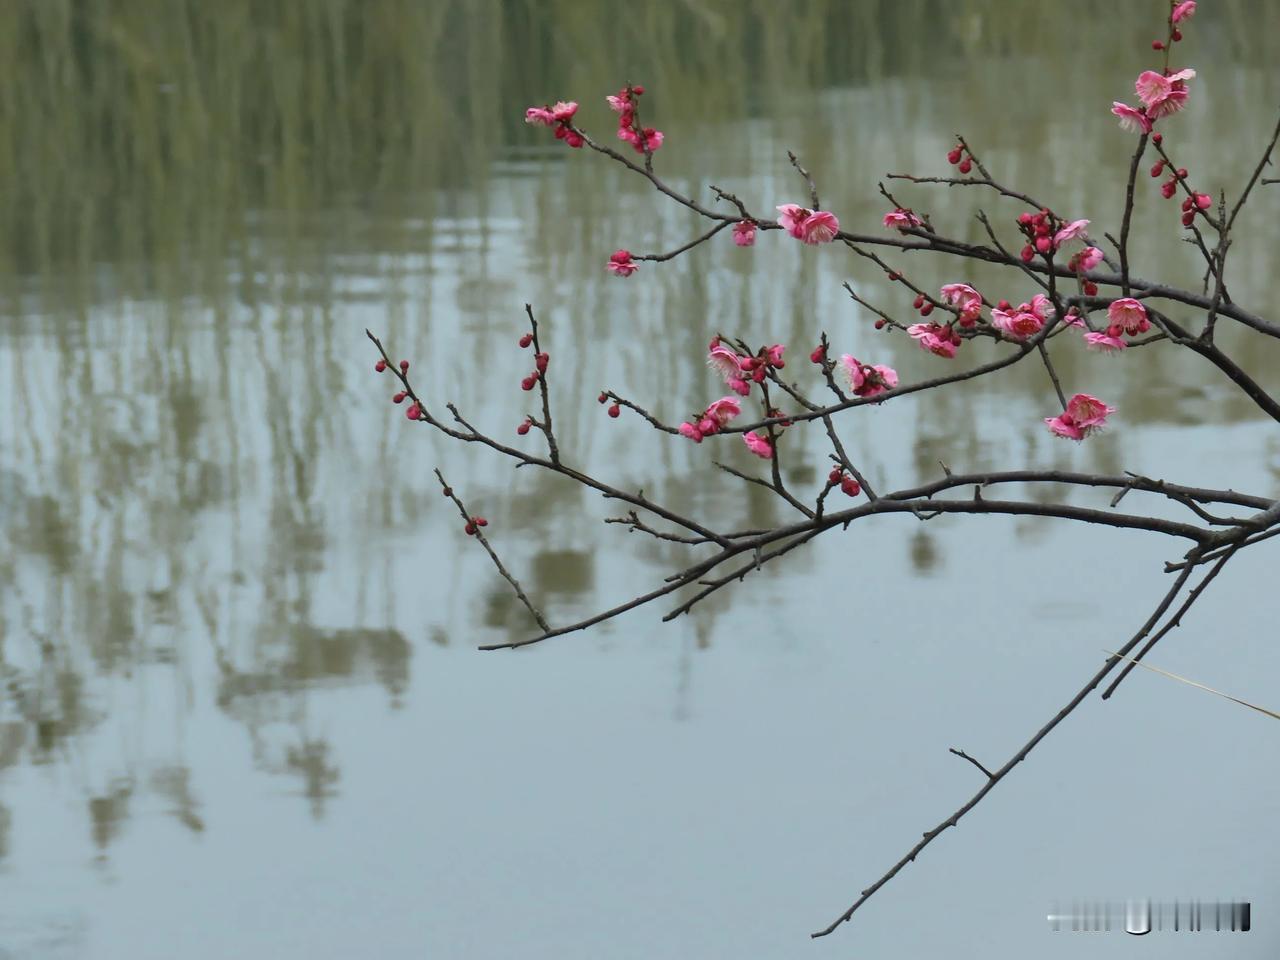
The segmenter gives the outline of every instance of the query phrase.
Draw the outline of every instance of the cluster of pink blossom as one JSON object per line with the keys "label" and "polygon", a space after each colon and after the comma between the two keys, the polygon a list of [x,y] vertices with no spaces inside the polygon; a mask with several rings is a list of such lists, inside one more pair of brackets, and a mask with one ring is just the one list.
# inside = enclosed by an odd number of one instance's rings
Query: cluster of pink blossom
{"label": "cluster of pink blossom", "polygon": [[741,247],[745,247],[752,246],[755,242],[757,230],[757,226],[753,221],[743,220],[734,225],[732,232],[734,243]]}
{"label": "cluster of pink blossom", "polygon": [[1055,310],[1051,301],[1043,294],[1036,294],[1030,302],[1021,303],[1017,308],[1012,308],[1008,300],[1001,300],[991,312],[991,325],[1018,340],[1023,340],[1039,332],[1044,326],[1046,322],[1055,316]]}
{"label": "cluster of pink blossom", "polygon": [[785,366],[783,355],[785,346],[777,344],[762,348],[756,356],[741,356],[717,337],[709,343],[708,365],[718,372],[734,392],[742,396],[750,395],[750,382],[763,383],[770,368],[781,368]]}
{"label": "cluster of pink blossom", "polygon": [[956,309],[958,313],[958,322],[962,327],[969,328],[975,326],[980,316],[983,305],[982,295],[972,286],[962,283],[954,283],[942,286],[940,290],[940,297],[944,303]]}
{"label": "cluster of pink blossom", "polygon": [[947,159],[950,164],[958,167],[958,171],[962,174],[967,174],[971,172],[973,165],[972,157],[966,145],[962,142],[958,142],[956,146],[947,154]]}
{"label": "cluster of pink blossom", "polygon": [[1167,180],[1161,184],[1160,192],[1165,199],[1172,199],[1181,183],[1187,194],[1181,205],[1183,225],[1188,227],[1192,225],[1197,212],[1207,210],[1212,204],[1212,197],[1208,194],[1192,190],[1186,183],[1189,174],[1186,168],[1173,169],[1163,157],[1149,170],[1152,178],[1160,178],[1167,166],[1171,171]]}
{"label": "cluster of pink blossom", "polygon": [[897,371],[886,365],[864,364],[850,354],[843,354],[840,361],[841,370],[851,390],[858,397],[874,397],[896,387],[899,381]]}
{"label": "cluster of pink blossom", "polygon": [[581,148],[585,142],[582,135],[573,129],[571,122],[579,107],[577,102],[558,101],[554,106],[530,107],[526,110],[525,117],[526,123],[551,127],[555,127],[555,137],[564,141],[572,148]]}
{"label": "cluster of pink blossom", "polygon": [[916,228],[924,225],[924,221],[909,209],[899,207],[884,216],[882,222],[886,228],[903,230],[909,228]]}
{"label": "cluster of pink blossom", "polygon": [[1101,250],[1093,246],[1086,246],[1084,249],[1073,254],[1068,263],[1068,268],[1081,276],[1082,290],[1088,296],[1096,296],[1098,289],[1096,283],[1083,278],[1083,274],[1091,270],[1102,262],[1104,254]]}
{"label": "cluster of pink blossom", "polygon": [[[1112,302],[1108,308],[1108,328],[1104,331],[1089,331],[1084,334],[1084,340],[1089,348],[1101,352],[1114,353],[1127,347],[1127,343],[1122,337],[1126,335],[1131,337],[1147,332],[1152,326],[1142,303],[1132,298],[1120,298]],[[1083,322],[1076,320],[1072,325],[1082,326]]]}
{"label": "cluster of pink blossom", "polygon": [[1021,259],[1025,262],[1030,262],[1037,254],[1048,258],[1064,244],[1073,239],[1086,239],[1084,232],[1090,221],[1086,220],[1077,220],[1069,222],[1061,221],[1045,208],[1035,213],[1025,212],[1019,215],[1017,222],[1020,230],[1028,240],[1021,252]]}
{"label": "cluster of pink blossom", "polygon": [[631,144],[635,151],[642,154],[651,153],[661,147],[665,138],[663,133],[651,127],[642,127],[636,116],[637,98],[645,93],[645,87],[638,85],[627,85],[616,95],[607,96],[606,100],[611,110],[619,114],[618,138]]}
{"label": "cluster of pink blossom", "polygon": [[855,477],[845,474],[843,468],[835,467],[828,475],[828,487],[834,487],[838,485],[847,496],[856,497],[861,491],[861,486]]}
{"label": "cluster of pink blossom", "polygon": [[767,436],[755,431],[750,431],[743,434],[744,443],[751,452],[762,459],[771,459],[774,453],[773,446]]}
{"label": "cluster of pink blossom", "polygon": [[921,348],[944,358],[954,358],[962,340],[950,324],[943,325],[935,323],[917,323],[907,327],[907,333],[918,342]]}
{"label": "cluster of pink blossom", "polygon": [[[535,356],[535,369],[520,382],[523,390],[530,391],[534,388],[546,371],[549,361],[549,354],[545,352],[537,352]],[[533,343],[533,333],[525,333],[519,340],[519,344],[522,349],[528,349]]]}
{"label": "cluster of pink blossom", "polygon": [[1075,394],[1067,403],[1063,413],[1053,418],[1045,418],[1045,422],[1051,432],[1058,436],[1079,441],[1105,426],[1107,416],[1117,411],[1095,397],[1085,394]]}
{"label": "cluster of pink blossom", "polygon": [[709,405],[702,413],[680,424],[678,430],[680,434],[699,443],[706,437],[714,435],[741,413],[741,404],[737,397],[723,397]]}
{"label": "cluster of pink blossom", "polygon": [[839,222],[835,215],[827,211],[811,210],[795,204],[784,204],[776,208],[779,212],[778,222],[791,236],[811,245],[833,241],[839,231]]}
{"label": "cluster of pink blossom", "polygon": [[1189,94],[1186,83],[1196,75],[1193,69],[1170,71],[1167,66],[1169,46],[1183,38],[1178,24],[1190,18],[1196,11],[1196,0],[1185,0],[1170,7],[1168,41],[1155,40],[1152,44],[1153,50],[1165,52],[1165,69],[1161,72],[1148,70],[1141,73],[1135,82],[1135,91],[1142,107],[1136,108],[1119,101],[1114,102],[1111,111],[1119,120],[1121,127],[1131,132],[1151,133],[1155,121],[1181,110],[1186,104]]}

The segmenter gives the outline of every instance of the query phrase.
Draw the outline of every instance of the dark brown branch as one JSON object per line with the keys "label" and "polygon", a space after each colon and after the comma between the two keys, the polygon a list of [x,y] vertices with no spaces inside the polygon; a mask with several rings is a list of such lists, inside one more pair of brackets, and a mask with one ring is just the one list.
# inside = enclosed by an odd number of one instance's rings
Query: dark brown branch
{"label": "dark brown branch", "polygon": [[[1113,656],[1104,665],[1053,718],[1044,725],[1001,767],[990,775],[983,787],[953,813],[924,835],[907,853],[871,886],[862,890],[858,899],[831,924],[810,935],[815,938],[828,935],[843,923],[847,922],[864,903],[895,876],[947,828],[953,827],[1026,757],[1061,721],[1073,712],[1088,695],[1107,675],[1119,661]],[[1155,626],[1180,592],[1194,567],[1190,566],[1183,571],[1144,624],[1117,653],[1126,656]]]}

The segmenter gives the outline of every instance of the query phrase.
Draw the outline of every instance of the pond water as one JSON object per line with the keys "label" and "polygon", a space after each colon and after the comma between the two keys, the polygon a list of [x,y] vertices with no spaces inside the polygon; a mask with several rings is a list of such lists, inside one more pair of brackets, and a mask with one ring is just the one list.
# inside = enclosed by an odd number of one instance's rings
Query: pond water
{"label": "pond water", "polygon": [[[945,154],[960,131],[1000,179],[1115,233],[1132,139],[1107,112],[1152,58],[1163,3],[667,2],[616,7],[571,2],[80,3],[17,2],[0,50],[0,677],[0,958],[439,957],[479,958],[1080,957],[1082,935],[1049,931],[1049,906],[1073,898],[1251,900],[1251,934],[1159,935],[1161,956],[1273,957],[1278,944],[1276,729],[1270,719],[1153,674],[1133,675],[1112,701],[1089,700],[976,809],[827,940],[808,940],[980,783],[949,746],[1001,765],[1148,616],[1182,544],[1035,518],[879,518],[817,541],[666,625],[657,606],[517,653],[479,653],[478,645],[529,636],[529,621],[439,492],[434,467],[488,520],[491,540],[552,620],[566,623],[657,585],[688,553],[599,522],[619,511],[577,487],[431,435],[390,404],[364,329],[409,359],[426,397],[509,439],[527,411],[524,303],[542,322],[566,459],[725,527],[784,521],[784,506],[713,467],[715,457],[757,470],[746,452],[656,434],[631,415],[609,420],[594,395],[608,387],[675,421],[719,394],[702,358],[716,330],[806,355],[824,328],[838,351],[894,365],[907,382],[947,368],[903,338],[876,333],[841,283],[905,318],[910,304],[845,249],[804,247],[772,232],[744,251],[726,236],[622,282],[602,269],[614,248],[659,253],[701,230],[636,176],[521,122],[526,105],[573,97],[589,132],[610,136],[604,97],[629,80],[646,84],[645,114],[667,133],[655,167],[675,186],[708,199],[714,182],[763,212],[806,195],[785,154],[794,149],[847,229],[878,233],[884,173],[948,174]],[[1280,484],[1280,438],[1214,368],[1165,345],[1104,359],[1064,343],[1055,356],[1067,390],[1096,393],[1120,408],[1110,431],[1079,446],[1049,437],[1040,419],[1058,411],[1043,369],[1028,364],[941,392],[851,411],[841,436],[878,488],[907,487],[953,470],[1053,467],[1140,474],[1272,495]],[[1278,40],[1267,3],[1203,3],[1176,55],[1199,71],[1187,111],[1168,121],[1166,143],[1204,189],[1237,191],[1258,158],[1276,106]],[[1272,543],[1237,557],[1151,662],[1276,709]],[[1181,241],[1176,209],[1142,176],[1134,234],[1135,272],[1198,288],[1197,253]],[[1234,299],[1265,312],[1274,278],[1280,187],[1262,188],[1232,250]],[[977,241],[984,208],[1009,238],[1019,207],[968,191],[894,186],[948,232]],[[1033,293],[1023,278],[916,255],[896,259],[925,288],[964,278],[1017,302]],[[816,489],[826,471],[823,438],[813,431],[789,450],[788,481]],[[1280,386],[1275,354],[1230,329],[1224,343],[1270,386]],[[1116,933],[1087,941],[1094,956],[1132,955],[1132,940]]]}

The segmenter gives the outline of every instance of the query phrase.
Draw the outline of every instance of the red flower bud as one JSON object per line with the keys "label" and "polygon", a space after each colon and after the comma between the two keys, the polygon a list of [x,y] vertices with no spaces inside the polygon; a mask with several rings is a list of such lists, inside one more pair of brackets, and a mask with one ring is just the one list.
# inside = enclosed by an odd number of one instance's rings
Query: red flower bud
{"label": "red flower bud", "polygon": [[453,492],[451,487],[447,486],[442,488],[442,495],[447,498],[452,496]]}
{"label": "red flower bud", "polygon": [[1034,258],[1035,252],[1034,248],[1030,245],[1025,245],[1020,254],[1020,258],[1025,262],[1029,262]]}
{"label": "red flower bud", "polygon": [[536,375],[530,375],[521,380],[521,388],[526,391],[531,391],[534,387],[538,379]]}
{"label": "red flower bud", "polygon": [[1150,168],[1150,175],[1153,179],[1159,177],[1163,170],[1165,165],[1165,160],[1161,159]]}
{"label": "red flower bud", "polygon": [[886,321],[882,318],[878,318],[874,323],[874,328],[878,330],[882,329],[886,326]]}
{"label": "red flower bud", "polygon": [[641,85],[635,85],[631,87],[632,92],[636,95],[643,95],[645,92],[645,88]]}
{"label": "red flower bud", "polygon": [[1151,46],[1154,51],[1159,51],[1163,50],[1165,46],[1163,42],[1157,39],[1152,41]]}
{"label": "red flower bud", "polygon": [[379,359],[375,365],[375,371],[379,373],[384,372],[387,367],[387,362],[383,359]]}
{"label": "red flower bud", "polygon": [[1119,337],[1123,331],[1124,327],[1120,324],[1111,324],[1107,329],[1107,335],[1111,337]]}
{"label": "red flower bud", "polygon": [[812,363],[819,364],[825,360],[825,346],[820,345],[811,352],[810,357],[809,357]]}
{"label": "red flower bud", "polygon": [[414,402],[406,411],[406,417],[411,420],[415,420],[419,419],[421,412],[419,405]]}
{"label": "red flower bud", "polygon": [[828,479],[829,483],[833,485],[839,483],[843,475],[843,472],[841,468],[835,468],[830,471]]}
{"label": "red flower bud", "polygon": [[1158,144],[1162,144],[1163,136],[1161,132],[1156,132],[1152,134],[1152,139],[1153,143]]}
{"label": "red flower bud", "polygon": [[516,430],[517,434],[522,436],[528,434],[531,425],[529,421],[527,420],[519,424]]}
{"label": "red flower bud", "polygon": [[407,371],[409,368],[409,361],[405,360],[401,360],[399,366],[402,373]]}
{"label": "red flower bud", "polygon": [[1176,177],[1180,180],[1186,179],[1188,175],[1188,172],[1186,168],[1178,168],[1176,172]]}
{"label": "red flower bud", "polygon": [[1195,211],[1188,211],[1182,215],[1182,222],[1184,226],[1191,226],[1195,217]]}
{"label": "red flower bud", "polygon": [[956,165],[961,161],[963,153],[962,149],[958,146],[948,152],[947,157],[949,164]]}
{"label": "red flower bud", "polygon": [[757,383],[761,383],[765,380],[767,371],[765,365],[760,365],[752,372],[751,377],[752,380]]}
{"label": "red flower bud", "polygon": [[533,341],[533,337],[532,333],[526,333],[519,339],[519,346],[522,348],[528,348]]}
{"label": "red flower bud", "polygon": [[598,397],[598,403],[602,404],[606,403],[608,398],[606,393],[601,392]]}
{"label": "red flower bud", "polygon": [[1042,254],[1046,254],[1052,249],[1052,241],[1050,237],[1046,236],[1038,236],[1035,241],[1035,249]]}
{"label": "red flower bud", "polygon": [[1011,306],[1010,302],[1006,299],[1000,299],[997,304],[997,308],[1003,311],[1008,311]]}
{"label": "red flower bud", "polygon": [[1212,203],[1212,198],[1207,194],[1199,193],[1195,195],[1195,206],[1202,210],[1208,209]]}
{"label": "red flower bud", "polygon": [[403,402],[407,395],[403,390],[393,395],[392,399],[393,403],[398,404]]}
{"label": "red flower bud", "polygon": [[892,282],[897,281],[903,276],[899,272],[895,271],[888,272],[887,279]]}
{"label": "red flower bud", "polygon": [[1170,179],[1161,185],[1160,192],[1165,199],[1171,199],[1176,191],[1176,180]]}
{"label": "red flower bud", "polygon": [[923,294],[918,294],[913,301],[913,308],[919,311],[925,302]]}
{"label": "red flower bud", "polygon": [[1089,296],[1093,296],[1097,294],[1098,290],[1097,284],[1091,281],[1085,281],[1083,284],[1083,292]]}
{"label": "red flower bud", "polygon": [[472,536],[477,532],[476,525],[471,521],[467,521],[464,527],[464,530],[467,535]]}
{"label": "red flower bud", "polygon": [[968,174],[972,169],[972,163],[969,157],[965,157],[960,163],[957,168],[961,174]]}
{"label": "red flower bud", "polygon": [[1031,224],[1033,220],[1033,215],[1028,212],[1024,212],[1017,217],[1017,221],[1021,226],[1026,226]]}
{"label": "red flower bud", "polygon": [[920,314],[927,317],[929,315],[933,312],[934,306],[931,302],[926,302],[920,308]]}
{"label": "red flower bud", "polygon": [[850,476],[842,479],[840,484],[842,492],[851,497],[857,496],[861,491],[860,483],[854,478]]}
{"label": "red flower bud", "polygon": [[481,516],[477,516],[472,518],[475,524],[480,527],[484,527],[488,525],[488,520]]}
{"label": "red flower bud", "polygon": [[539,372],[543,373],[546,371],[549,360],[549,354],[543,352],[535,355],[535,364]]}
{"label": "red flower bud", "polygon": [[609,407],[607,413],[612,418],[618,418],[620,415],[620,404],[615,403]]}
{"label": "red flower bud", "polygon": [[1175,28],[1172,32],[1171,39],[1175,42],[1181,41],[1183,39],[1183,35],[1179,29]]}

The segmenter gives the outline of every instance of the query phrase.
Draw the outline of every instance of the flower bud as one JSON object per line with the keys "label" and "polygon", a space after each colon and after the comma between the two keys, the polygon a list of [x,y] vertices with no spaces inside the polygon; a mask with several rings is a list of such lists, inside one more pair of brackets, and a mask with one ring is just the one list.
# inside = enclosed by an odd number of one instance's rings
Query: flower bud
{"label": "flower bud", "polygon": [[920,310],[923,305],[925,301],[924,296],[921,294],[917,295],[913,301],[913,309]]}
{"label": "flower bud", "polygon": [[972,169],[972,161],[966,156],[960,163],[957,168],[961,174],[968,174]]}
{"label": "flower bud", "polygon": [[528,348],[533,341],[533,337],[532,333],[526,333],[519,339],[519,346],[522,348]]}
{"label": "flower bud", "polygon": [[843,478],[840,483],[842,492],[851,497],[857,496],[861,491],[860,483],[854,478],[850,476]]}
{"label": "flower bud", "polygon": [[1212,199],[1209,194],[1199,193],[1195,195],[1195,203],[1196,207],[1202,210],[1208,209],[1212,203]]}
{"label": "flower bud", "polygon": [[620,404],[615,403],[609,407],[607,411],[608,415],[612,418],[618,418],[620,415]]}
{"label": "flower bud", "polygon": [[961,161],[963,153],[962,149],[958,146],[948,152],[947,156],[948,162],[952,165],[956,165]]}
{"label": "flower bud", "polygon": [[421,412],[419,405],[414,402],[406,411],[406,417],[411,420],[416,420],[420,418]]}
{"label": "flower bud", "polygon": [[409,368],[409,361],[405,360],[401,360],[399,366],[402,373],[407,371]]}
{"label": "flower bud", "polygon": [[884,328],[887,322],[882,318],[878,318],[874,323],[874,329],[880,330]]}
{"label": "flower bud", "polygon": [[1093,296],[1097,294],[1098,290],[1097,284],[1091,281],[1085,281],[1083,284],[1083,292],[1089,296]]}
{"label": "flower bud", "polygon": [[387,362],[383,359],[379,359],[375,365],[375,371],[379,373],[384,372],[387,367]]}
{"label": "flower bud", "polygon": [[517,434],[522,436],[528,434],[531,425],[529,421],[527,420],[519,424],[516,430]]}
{"label": "flower bud", "polygon": [[606,403],[608,398],[606,393],[601,392],[598,397],[598,403],[604,405],[602,404]]}
{"label": "flower bud", "polygon": [[1027,245],[1020,251],[1020,257],[1023,262],[1029,262],[1035,257],[1035,250],[1031,245]]}
{"label": "flower bud", "polygon": [[1163,134],[1159,132],[1152,133],[1152,139],[1153,143],[1157,144],[1161,144],[1163,139]]}
{"label": "flower bud", "polygon": [[931,302],[926,302],[920,308],[920,314],[927,317],[933,312],[934,306]]}
{"label": "flower bud", "polygon": [[442,487],[442,495],[447,498],[452,497],[453,493],[452,488],[448,486]]}
{"label": "flower bud", "polygon": [[1035,241],[1035,247],[1036,251],[1042,254],[1046,254],[1052,249],[1052,241],[1050,237],[1046,236],[1038,236]]}
{"label": "flower bud", "polygon": [[1171,37],[1172,41],[1177,42],[1183,40],[1183,35],[1179,29],[1175,28],[1171,33]]}
{"label": "flower bud", "polygon": [[543,352],[535,355],[535,364],[539,373],[545,373],[549,360],[549,354]]}
{"label": "flower bud", "polygon": [[812,363],[821,364],[825,359],[825,347],[820,345],[811,352],[809,357]]}
{"label": "flower bud", "polygon": [[1183,225],[1188,227],[1192,225],[1194,221],[1195,215],[1195,211],[1188,211],[1182,215],[1182,221]]}
{"label": "flower bud", "polygon": [[393,403],[398,404],[403,402],[407,395],[404,391],[400,391],[393,395],[392,399]]}
{"label": "flower bud", "polygon": [[526,391],[531,391],[536,384],[538,379],[536,375],[531,375],[522,379],[521,384],[521,388]]}
{"label": "flower bud", "polygon": [[464,530],[467,535],[474,536],[477,530],[476,525],[472,521],[468,520],[464,526]]}
{"label": "flower bud", "polygon": [[1165,46],[1163,42],[1157,39],[1152,41],[1151,46],[1154,51],[1159,51],[1163,50]]}
{"label": "flower bud", "polygon": [[1188,175],[1188,170],[1185,168],[1178,168],[1176,172],[1176,177],[1180,180],[1186,179]]}
{"label": "flower bud", "polygon": [[1159,177],[1163,171],[1165,164],[1165,160],[1161,159],[1150,168],[1150,175],[1153,179]]}

